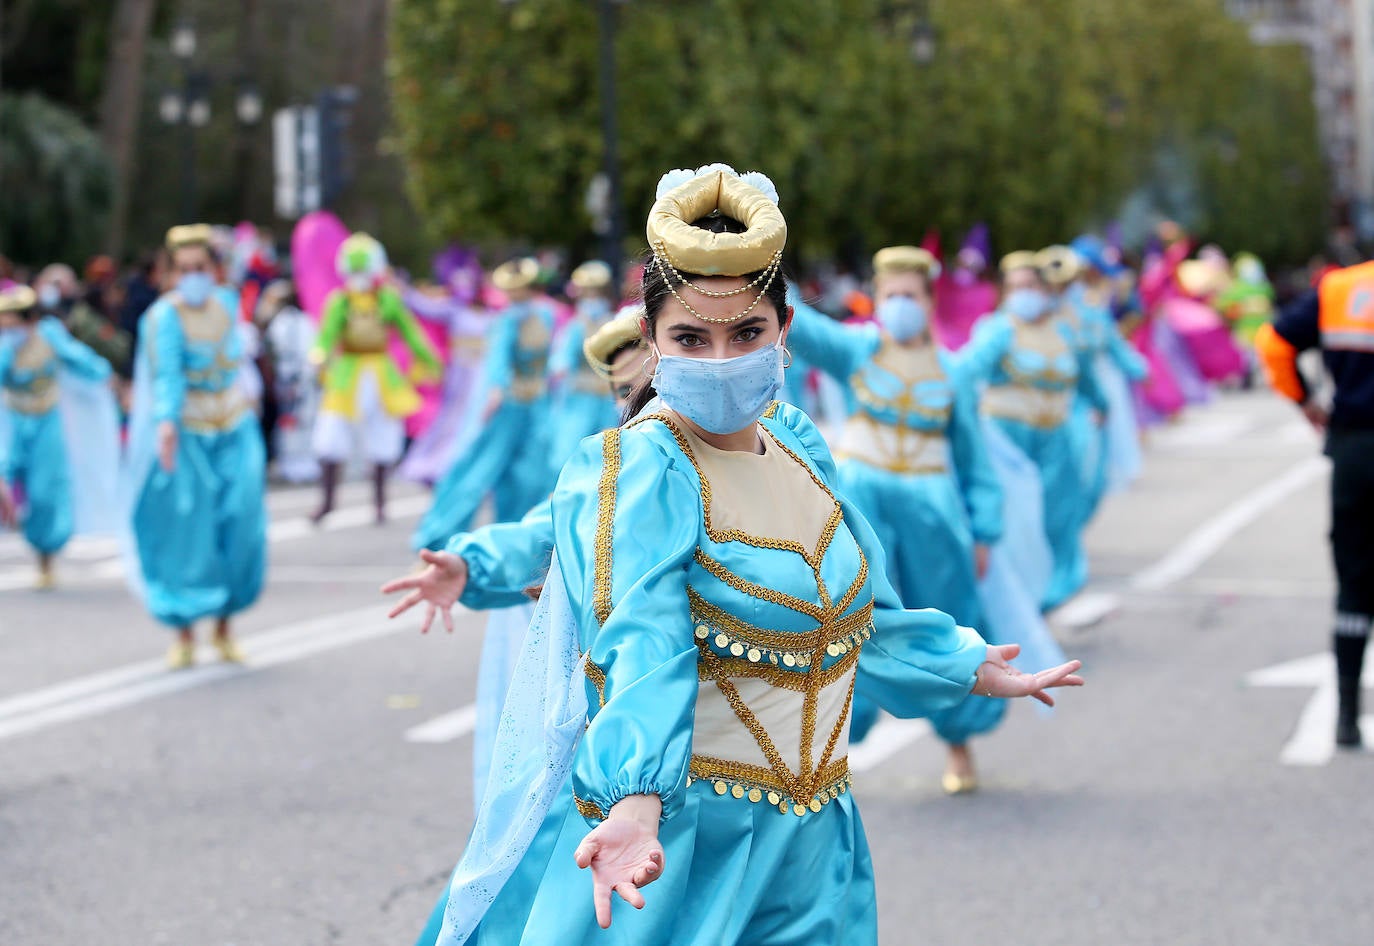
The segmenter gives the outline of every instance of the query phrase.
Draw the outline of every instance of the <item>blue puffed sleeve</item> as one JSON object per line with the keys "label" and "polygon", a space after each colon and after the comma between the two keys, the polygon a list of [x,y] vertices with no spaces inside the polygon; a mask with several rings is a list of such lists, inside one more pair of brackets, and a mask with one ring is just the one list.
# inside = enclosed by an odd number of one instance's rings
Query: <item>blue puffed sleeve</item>
{"label": "blue puffed sleeve", "polygon": [[459,603],[473,610],[509,607],[526,603],[525,589],[542,584],[548,569],[554,542],[551,501],[546,500],[533,508],[518,522],[495,523],[473,531],[456,535],[447,544],[446,551],[464,558],[468,568],[468,579]]}
{"label": "blue puffed sleeve", "polygon": [[846,382],[870,359],[880,346],[881,338],[876,325],[846,326],[830,318],[802,301],[789,288],[789,303],[793,308],[793,318],[787,334],[787,346],[795,355],[839,381]]}
{"label": "blue puffed sleeve", "polygon": [[183,368],[185,342],[179,318],[170,302],[160,298],[140,320],[140,349],[148,353],[152,374],[153,419],[158,422],[170,420],[179,422],[185,397],[186,385]]}
{"label": "blue puffed sleeve", "polygon": [[617,428],[583,442],[561,475],[552,503],[558,562],[578,623],[587,657],[589,722],[573,763],[573,788],[579,809],[591,824],[601,820],[615,803],[632,794],[659,794],[665,820],[681,809],[688,771],[698,680],[698,656],[687,601],[687,569],[698,546],[701,523],[701,493],[667,432],[655,421],[622,431]]}
{"label": "blue puffed sleeve", "polygon": [[[885,553],[866,518],[837,491],[837,498],[841,501],[845,523],[868,559],[870,582],[874,595],[874,634],[860,652],[855,690],[900,718],[918,718],[959,703],[972,691],[978,669],[986,659],[987,644],[974,630],[957,625],[951,616],[934,609],[906,610],[886,577]],[[828,487],[834,490],[835,464],[822,436],[804,412],[782,405],[774,417],[797,437]]]}
{"label": "blue puffed sleeve", "polygon": [[1005,356],[1012,341],[1013,327],[1007,315],[995,312],[977,323],[968,343],[959,350],[955,359],[956,372],[964,379],[975,386],[992,380],[998,365]]}
{"label": "blue puffed sleeve", "polygon": [[972,534],[976,542],[989,545],[999,541],[1003,532],[1003,493],[998,476],[991,463],[984,440],[978,408],[977,395],[972,382],[953,369],[953,356],[941,352],[941,364],[947,366],[947,373],[954,392],[953,406],[947,434],[958,484],[970,522]]}
{"label": "blue puffed sleeve", "polygon": [[1101,320],[1107,341],[1107,356],[1131,382],[1143,382],[1149,375],[1148,361],[1127,342],[1115,321],[1108,312],[1100,312],[1098,316]]}
{"label": "blue puffed sleeve", "polygon": [[61,363],[63,368],[82,378],[93,381],[105,380],[111,374],[111,367],[109,363],[88,346],[71,336],[65,327],[56,318],[46,317],[39,322],[38,331],[53,349]]}
{"label": "blue puffed sleeve", "polygon": [[497,320],[491,331],[485,367],[485,376],[490,389],[504,391],[508,390],[513,380],[515,351],[519,336],[519,320],[515,315],[507,313]]}

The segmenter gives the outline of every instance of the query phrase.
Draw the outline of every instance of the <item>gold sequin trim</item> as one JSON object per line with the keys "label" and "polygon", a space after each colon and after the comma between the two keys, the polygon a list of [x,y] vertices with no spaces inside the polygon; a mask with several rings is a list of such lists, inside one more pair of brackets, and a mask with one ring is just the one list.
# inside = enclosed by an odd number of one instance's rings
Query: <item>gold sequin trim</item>
{"label": "gold sequin trim", "polygon": [[715,681],[717,677],[761,679],[778,688],[805,693],[813,683],[819,684],[819,689],[831,685],[851,669],[858,658],[860,648],[856,647],[844,654],[832,665],[822,669],[817,680],[810,680],[810,674],[797,671],[811,669],[811,660],[809,656],[806,665],[798,665],[798,669],[788,669],[768,663],[758,663],[715,655],[717,665],[708,668],[704,662],[698,662],[698,681]]}
{"label": "gold sequin trim", "polygon": [[781,813],[800,816],[821,811],[824,806],[847,792],[852,782],[846,757],[824,765],[818,772],[815,788],[801,795],[795,794],[788,785],[780,783],[770,769],[694,754],[690,760],[688,783],[703,781],[711,783],[714,793],[719,796],[729,795],[734,798],[756,804],[764,802]]}
{"label": "gold sequin trim", "polygon": [[584,818],[593,819],[600,821],[605,820],[606,815],[595,803],[580,798],[574,793],[574,803],[578,811]]}
{"label": "gold sequin trim", "polygon": [[613,528],[615,511],[617,480],[621,464],[620,429],[614,428],[603,434],[603,467],[598,486],[598,519],[594,542],[594,589],[593,604],[598,623],[604,625],[612,610],[612,594]]}
{"label": "gold sequin trim", "polygon": [[[736,658],[743,658],[752,663],[766,662],[776,666],[781,662],[787,667],[808,666],[811,654],[819,648],[824,649],[827,656],[837,657],[856,647],[870,636],[873,605],[871,601],[862,608],[844,616],[819,623],[815,629],[808,631],[781,631],[761,628],[742,620],[705,600],[698,592],[689,587],[688,591],[695,636],[700,645],[712,645]],[[849,597],[836,612],[841,614],[853,600]],[[862,573],[854,588],[861,588],[866,575]]]}
{"label": "gold sequin trim", "polygon": [[591,660],[588,652],[583,661],[585,674],[595,687],[598,695],[599,706],[604,707],[606,703],[605,693],[606,677],[602,668]]}

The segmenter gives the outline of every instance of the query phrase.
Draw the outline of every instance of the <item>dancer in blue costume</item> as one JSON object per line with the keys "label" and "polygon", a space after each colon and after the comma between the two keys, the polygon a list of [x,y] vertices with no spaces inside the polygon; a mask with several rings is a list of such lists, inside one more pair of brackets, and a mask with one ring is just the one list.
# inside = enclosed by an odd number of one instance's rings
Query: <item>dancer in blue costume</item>
{"label": "dancer in blue costume", "polygon": [[556,419],[550,438],[549,459],[555,479],[582,439],[597,434],[618,423],[619,413],[605,383],[591,368],[584,357],[584,346],[588,339],[614,315],[613,276],[610,267],[602,261],[589,261],[578,266],[571,275],[571,285],[575,298],[576,314],[562,329],[555,343],[551,363],[551,372],[555,380],[554,415]]}
{"label": "dancer in blue costume", "polygon": [[507,295],[509,304],[492,329],[485,368],[486,406],[480,429],[438,484],[432,504],[412,536],[412,548],[441,549],[453,535],[466,530],[487,494],[494,494],[496,521],[516,521],[549,494],[556,471],[550,471],[548,457],[549,432],[547,371],[554,320],[553,313],[535,298],[535,284],[540,271],[536,260],[525,258],[502,264],[492,274],[493,285]]}
{"label": "dancer in blue costume", "polygon": [[959,370],[974,383],[985,384],[980,407],[1039,470],[1042,486],[1044,530],[1054,558],[1053,572],[1042,605],[1046,610],[1063,602],[1083,586],[1087,575],[1086,558],[1080,538],[1088,495],[1069,422],[1074,396],[1082,396],[1095,411],[1103,414],[1108,407],[1086,354],[1078,348],[1078,339],[1072,326],[1058,315],[1036,254],[1020,251],[1003,259],[1004,297],[999,310],[978,324],[968,345],[959,352]]}
{"label": "dancer in blue costume", "polygon": [[[786,226],[774,202],[735,173],[714,165],[698,175],[671,175],[649,218],[648,235],[654,255],[644,277],[647,328],[659,360],[654,377],[660,408],[583,445],[565,470],[553,500],[556,557],[540,610],[568,602],[575,645],[585,652],[586,727],[571,749],[571,779],[534,809],[498,806],[490,790],[454,884],[439,943],[684,944],[791,946],[819,943],[876,944],[877,931],[871,861],[848,782],[848,704],[856,681],[889,709],[909,717],[952,705],[972,692],[1049,699],[1045,687],[1078,684],[1073,662],[1035,675],[1020,674],[1005,661],[1017,648],[992,647],[939,611],[904,611],[884,576],[883,552],[867,521],[834,492],[837,474],[821,435],[801,412],[783,405],[764,414],[781,383],[788,308],[779,270]],[[492,855],[487,842],[508,828],[521,840],[483,870],[472,870]],[[612,912],[613,891],[641,912]],[[591,898],[575,868],[591,869]],[[541,827],[529,836],[527,819],[543,814]],[[520,684],[543,690],[547,682],[519,677]],[[541,764],[531,787],[549,770]]]}
{"label": "dancer in blue costume", "polygon": [[[931,288],[940,266],[929,252],[909,245],[880,249],[873,261],[877,323],[849,329],[806,307],[798,306],[789,337],[790,348],[848,386],[852,409],[836,443],[840,491],[869,519],[887,556],[887,575],[904,605],[941,609],[963,625],[978,627],[990,642],[1007,640],[985,621],[977,581],[986,572],[990,548],[1002,537],[1002,493],[983,444],[974,388],[954,373],[954,356],[933,344],[928,317],[934,306]],[[943,785],[951,795],[971,790],[977,785],[967,740],[995,728],[1004,713],[1004,701],[975,697],[933,715],[932,724],[951,749]],[[852,735],[861,739],[876,718],[878,708],[860,693],[855,701]]]}
{"label": "dancer in blue costume", "polygon": [[90,348],[73,338],[55,317],[39,315],[38,296],[28,287],[16,286],[0,291],[0,386],[4,399],[0,406],[0,479],[15,484],[23,500],[22,532],[38,559],[38,588],[54,588],[53,560],[75,533],[114,532],[115,472],[119,458],[118,420],[114,400],[107,383],[112,366]]}
{"label": "dancer in blue costume", "polygon": [[121,486],[134,545],[125,558],[134,585],[154,618],[179,632],[166,658],[174,670],[194,663],[193,623],[204,618],[215,618],[213,643],[221,659],[234,662],[243,659],[231,634],[230,618],[255,603],[263,585],[266,557],[265,454],[257,419],[248,408],[236,380],[240,363],[240,337],[233,318],[238,306],[231,292],[215,286],[210,228],[199,225],[173,228],[166,238],[177,286],[154,304],[141,320],[128,446]]}
{"label": "dancer in blue costume", "polygon": [[[1124,489],[1138,476],[1141,465],[1140,433],[1131,385],[1145,381],[1149,373],[1146,361],[1122,336],[1112,309],[1116,298],[1116,281],[1126,270],[1101,238],[1085,235],[1074,240],[1070,247],[1083,263],[1078,278],[1067,293],[1070,304],[1077,310],[1081,345],[1091,360],[1108,408],[1101,437],[1091,437],[1088,442],[1101,448],[1091,452],[1086,470],[1091,477],[1085,524],[1091,518],[1104,495]],[[1090,407],[1079,397],[1074,407],[1075,425],[1091,426]]]}

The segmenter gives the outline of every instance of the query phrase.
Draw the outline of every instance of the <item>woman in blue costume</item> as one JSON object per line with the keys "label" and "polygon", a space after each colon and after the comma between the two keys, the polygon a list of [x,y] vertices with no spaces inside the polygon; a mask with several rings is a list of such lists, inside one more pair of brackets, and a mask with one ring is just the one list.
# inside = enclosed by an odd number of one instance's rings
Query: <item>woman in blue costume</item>
{"label": "woman in blue costume", "polygon": [[[1077,312],[1081,343],[1092,362],[1100,388],[1109,405],[1101,438],[1093,437],[1089,442],[1102,447],[1092,452],[1087,470],[1090,476],[1090,492],[1086,514],[1089,521],[1104,495],[1124,489],[1138,476],[1141,465],[1139,427],[1131,385],[1145,381],[1149,372],[1145,359],[1123,338],[1113,312],[1116,290],[1115,282],[1126,269],[1100,238],[1084,235],[1074,240],[1070,247],[1083,263],[1080,272],[1067,297]],[[1079,398],[1075,405],[1075,424],[1090,425],[1090,407]]]}
{"label": "woman in blue costume", "polygon": [[[934,308],[931,287],[940,265],[928,251],[907,245],[880,249],[873,261],[877,324],[848,328],[800,305],[789,333],[790,348],[847,386],[852,410],[835,444],[840,490],[870,521],[887,556],[887,576],[904,605],[940,609],[965,626],[979,627],[987,640],[1003,642],[1010,639],[985,621],[977,582],[987,570],[989,550],[1002,536],[1002,493],[984,446],[973,387],[953,372],[954,356],[933,344],[928,313]],[[931,716],[932,725],[951,750],[943,785],[951,795],[973,789],[977,785],[967,740],[995,728],[1004,713],[1004,701],[973,698]],[[860,694],[855,700],[852,738],[861,739],[876,718],[878,708]]]}
{"label": "woman in blue costume", "polygon": [[618,423],[619,413],[603,379],[599,378],[584,359],[584,346],[588,339],[614,315],[613,276],[609,266],[602,261],[589,261],[578,266],[571,275],[572,291],[575,295],[575,315],[562,329],[556,341],[551,361],[551,370],[557,389],[554,400],[554,424],[550,439],[549,459],[554,479],[583,438],[597,434]]}
{"label": "woman in blue costume", "polygon": [[118,419],[113,398],[107,384],[112,366],[87,346],[73,338],[54,316],[39,316],[38,298],[29,287],[16,286],[0,291],[0,435],[0,479],[15,484],[23,500],[22,528],[25,539],[38,556],[38,588],[54,588],[53,560],[75,533],[115,532],[116,521],[112,514],[119,447]]}
{"label": "woman in blue costume", "polygon": [[494,494],[496,521],[515,521],[548,496],[557,471],[550,471],[548,456],[548,365],[554,318],[551,311],[535,299],[535,285],[539,272],[537,260],[525,258],[506,262],[492,273],[492,284],[507,295],[509,303],[492,329],[484,371],[487,394],[483,419],[473,418],[481,427],[438,484],[433,502],[412,536],[413,549],[441,550],[452,536],[467,529],[486,495]]}
{"label": "woman in blue costume", "polygon": [[154,618],[179,632],[166,658],[173,670],[190,666],[196,658],[192,624],[207,617],[215,620],[213,643],[222,660],[236,662],[243,659],[231,634],[230,618],[253,604],[261,593],[266,563],[265,452],[258,424],[236,382],[240,361],[240,338],[233,315],[238,308],[231,292],[215,286],[210,228],[198,225],[173,228],[166,238],[177,286],[154,304],[140,321],[128,449],[122,479],[123,498],[134,545],[125,558],[132,582]]}
{"label": "woman in blue costume", "polygon": [[[653,383],[662,402],[631,424],[584,443],[562,475],[552,503],[556,552],[540,610],[566,597],[583,662],[587,720],[571,757],[571,774],[528,842],[476,877],[471,870],[498,826],[480,818],[455,877],[439,943],[690,944],[770,946],[877,943],[872,866],[849,785],[847,739],[849,700],[856,681],[888,709],[910,717],[955,704],[974,690],[999,696],[1039,695],[1049,686],[1078,683],[1072,663],[1029,677],[1005,663],[1016,647],[992,647],[939,611],[904,611],[884,576],[883,551],[863,517],[834,492],[837,475],[823,440],[805,415],[788,406],[767,410],[781,382],[788,307],[779,270],[786,226],[775,204],[741,177],[713,167],[676,185],[654,204],[647,229],[653,257],[644,277],[647,334],[659,357]],[[613,891],[638,911],[611,912]],[[576,868],[591,869],[591,898]]]}
{"label": "woman in blue costume", "polygon": [[1036,254],[1020,251],[1003,259],[1004,297],[999,310],[977,324],[970,342],[959,353],[959,372],[975,384],[986,385],[981,394],[981,409],[1040,471],[1045,535],[1053,555],[1053,572],[1041,606],[1047,610],[1065,601],[1082,587],[1087,577],[1086,558],[1080,538],[1088,496],[1069,418],[1075,396],[1080,396],[1101,415],[1108,407],[1086,354],[1079,348],[1075,328],[1058,314]]}

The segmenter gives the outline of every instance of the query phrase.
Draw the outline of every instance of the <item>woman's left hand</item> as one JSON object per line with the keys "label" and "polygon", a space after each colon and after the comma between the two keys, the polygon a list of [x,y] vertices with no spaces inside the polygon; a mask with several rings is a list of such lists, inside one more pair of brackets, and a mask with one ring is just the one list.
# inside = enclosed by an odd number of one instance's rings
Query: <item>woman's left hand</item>
{"label": "woman's left hand", "polygon": [[604,820],[587,835],[575,851],[575,861],[580,868],[592,870],[594,904],[598,925],[603,929],[610,928],[612,892],[617,893],[635,909],[643,909],[645,901],[639,889],[658,879],[663,869],[664,853],[658,838],[658,819],[662,804],[658,796],[638,795],[628,797],[615,805]]}
{"label": "woman's left hand", "polygon": [[1008,662],[1020,653],[1020,644],[1002,645],[988,645],[986,661],[979,668],[973,691],[977,695],[1010,698],[1030,696],[1050,706],[1054,706],[1054,699],[1045,691],[1052,688],[1083,685],[1085,681],[1075,673],[1081,668],[1081,661],[1075,660],[1031,674],[1023,673]]}

